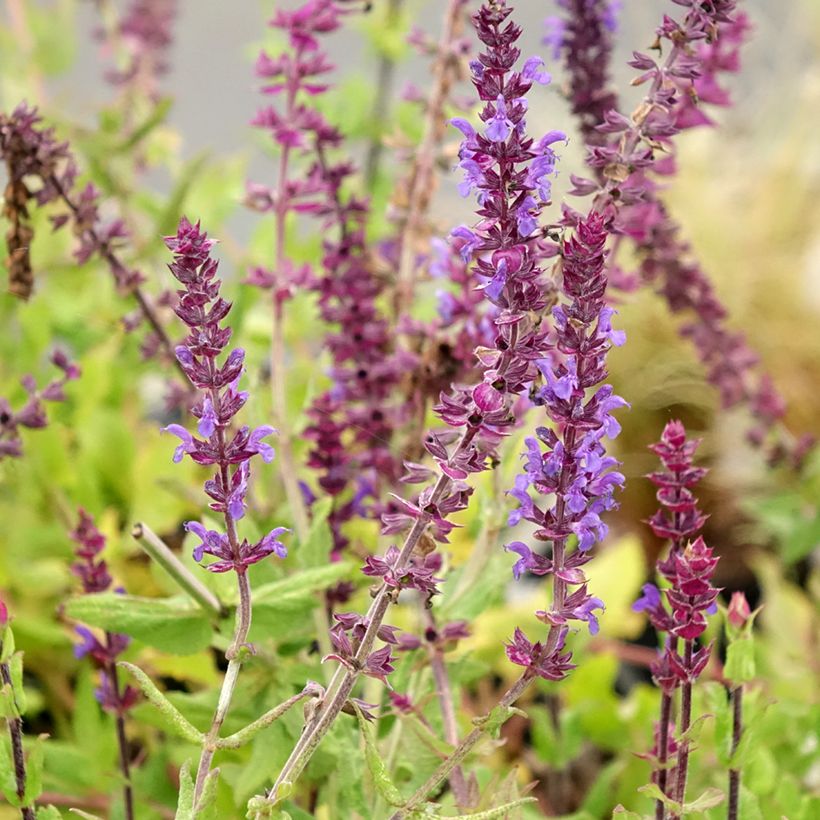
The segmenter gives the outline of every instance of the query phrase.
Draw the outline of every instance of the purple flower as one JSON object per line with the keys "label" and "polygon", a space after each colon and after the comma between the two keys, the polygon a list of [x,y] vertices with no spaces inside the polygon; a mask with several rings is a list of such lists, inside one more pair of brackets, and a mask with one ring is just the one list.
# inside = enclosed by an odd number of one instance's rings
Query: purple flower
{"label": "purple flower", "polygon": [[507,112],[507,106],[504,97],[499,94],[495,102],[495,112],[487,122],[487,126],[485,130],[486,137],[493,142],[502,142],[506,140],[514,124],[509,118]]}
{"label": "purple flower", "polygon": [[163,428],[181,439],[172,459],[177,463],[187,454],[198,464],[218,467],[215,474],[205,482],[205,491],[212,500],[211,508],[224,515],[227,535],[207,529],[197,522],[187,522],[185,528],[201,539],[192,552],[197,563],[207,554],[219,559],[206,567],[210,571],[244,573],[250,565],[273,553],[283,558],[287,550],[275,537],[286,530],[278,528],[253,545],[237,537],[234,523],[244,517],[252,455],[260,455],[267,464],[275,457],[274,449],[262,440],[276,431],[268,425],[251,430],[244,426],[230,435],[230,422],[247,400],[249,394],[238,390],[238,381],[243,372],[245,353],[241,348],[230,350],[220,365],[218,360],[229,342],[232,331],[221,324],[232,306],[219,295],[220,281],[216,278],[217,262],[209,257],[214,242],[197,226],[182,218],[176,236],[166,237],[166,245],[175,254],[170,270],[182,285],[175,311],[190,330],[183,344],[176,348],[177,358],[194,387],[204,392],[192,411],[198,422],[199,440],[178,423]]}

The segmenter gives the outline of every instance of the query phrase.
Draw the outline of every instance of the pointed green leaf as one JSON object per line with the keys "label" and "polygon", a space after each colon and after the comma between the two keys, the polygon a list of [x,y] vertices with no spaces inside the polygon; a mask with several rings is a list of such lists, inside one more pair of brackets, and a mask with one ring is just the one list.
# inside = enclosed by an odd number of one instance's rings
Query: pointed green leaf
{"label": "pointed green leaf", "polygon": [[526,717],[526,713],[516,707],[497,705],[488,715],[473,719],[473,724],[485,731],[492,737],[497,737],[503,724],[515,714]]}
{"label": "pointed green leaf", "polygon": [[353,569],[353,563],[341,561],[308,569],[302,570],[286,578],[258,586],[253,591],[253,600],[254,606],[265,603],[275,603],[283,598],[307,596],[314,592],[326,589],[339,581],[349,577]]}
{"label": "pointed green leaf", "polygon": [[3,631],[2,636],[0,639],[0,663],[6,663],[11,658],[15,651],[15,642],[13,632],[10,624],[7,624]]}
{"label": "pointed green leaf", "polygon": [[393,784],[381,753],[378,748],[373,737],[372,728],[356,703],[352,703],[356,713],[361,731],[365,744],[365,761],[372,777],[374,785],[381,796],[388,804],[398,807],[402,805],[404,801],[397,787]]}
{"label": "pointed green leaf", "polygon": [[136,666],[126,662],[118,662],[118,666],[128,671],[136,680],[145,697],[160,711],[167,720],[170,727],[174,729],[176,733],[195,744],[200,745],[204,742],[205,736],[192,725],[176,708],[154,684],[146,673]]}
{"label": "pointed green leaf", "polygon": [[195,653],[209,647],[212,635],[208,618],[201,609],[179,599],[156,599],[110,593],[99,593],[69,599],[65,608],[66,614],[70,617],[105,630],[127,634],[159,650],[173,654],[186,655]]}
{"label": "pointed green leaf", "polygon": [[17,787],[8,732],[4,731],[0,739],[0,790],[3,794],[6,800],[13,808],[21,808],[21,802],[17,796],[16,791]]}
{"label": "pointed green leaf", "polygon": [[702,812],[721,804],[725,799],[725,795],[723,791],[717,788],[711,787],[703,792],[699,797],[692,801],[684,803],[683,810],[685,814]]}
{"label": "pointed green leaf", "polygon": [[436,734],[414,714],[406,714],[400,711],[398,716],[429,749],[442,759],[445,759],[453,753],[454,747],[442,739]]}
{"label": "pointed green leaf", "polygon": [[39,797],[43,790],[42,783],[43,777],[44,745],[47,735],[39,735],[31,745],[26,760],[26,785],[24,799],[24,804],[33,806],[35,802]]}
{"label": "pointed green leaf", "polygon": [[9,671],[15,704],[20,717],[26,713],[27,705],[27,701],[25,691],[23,684],[23,652],[16,652],[9,661]]}
{"label": "pointed green leaf", "polygon": [[306,541],[298,546],[297,557],[300,566],[306,569],[323,566],[327,563],[332,544],[332,534],[326,522],[332,508],[333,501],[332,497],[325,497],[313,505],[312,510],[313,516]]}
{"label": "pointed green leaf", "polygon": [[178,802],[175,816],[175,820],[194,820],[194,809],[193,805],[194,797],[194,782],[191,775],[190,768],[190,760],[186,760],[180,769],[179,776],[179,787]]}
{"label": "pointed green leaf", "polygon": [[202,793],[195,809],[194,814],[196,820],[218,820],[216,804],[216,798],[219,775],[219,768],[216,768],[208,773],[203,784]]}
{"label": "pointed green leaf", "polygon": [[59,810],[54,805],[50,805],[38,808],[36,814],[36,820],[62,820],[62,816]]}
{"label": "pointed green leaf", "polygon": [[742,637],[729,643],[726,652],[726,662],[724,668],[724,675],[728,680],[737,685],[750,682],[754,679],[756,674],[754,640],[750,637]]}
{"label": "pointed green leaf", "polygon": [[661,791],[657,784],[651,783],[638,788],[637,791],[645,794],[652,799],[663,803],[672,813],[680,815],[681,811],[681,804],[669,797]]}

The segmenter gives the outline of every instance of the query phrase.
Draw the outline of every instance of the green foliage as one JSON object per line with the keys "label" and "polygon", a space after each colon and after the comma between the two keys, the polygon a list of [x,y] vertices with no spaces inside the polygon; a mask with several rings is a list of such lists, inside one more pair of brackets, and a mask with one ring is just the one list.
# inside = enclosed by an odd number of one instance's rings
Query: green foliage
{"label": "green foliage", "polygon": [[183,655],[193,654],[207,647],[211,640],[211,628],[206,614],[185,599],[151,599],[113,593],[98,593],[69,599],[66,603],[66,614],[82,622],[113,632],[124,633],[164,652]]}

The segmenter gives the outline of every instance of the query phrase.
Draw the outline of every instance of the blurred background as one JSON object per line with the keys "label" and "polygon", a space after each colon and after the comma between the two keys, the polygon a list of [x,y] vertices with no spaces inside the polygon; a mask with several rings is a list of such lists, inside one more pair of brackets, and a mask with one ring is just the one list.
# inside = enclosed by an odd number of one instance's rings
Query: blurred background
{"label": "blurred background", "polygon": [[[248,125],[262,101],[252,67],[261,46],[274,51],[283,43],[265,24],[276,8],[293,8],[294,2],[178,0],[166,72],[153,102],[130,113],[106,76],[118,59],[99,34],[129,4],[112,0],[4,0],[0,20],[0,101],[7,112],[23,99],[38,105],[79,154],[80,163],[103,188],[112,213],[124,213],[138,236],[136,258],[156,291],[168,284],[161,235],[172,230],[181,211],[201,220],[220,241],[221,269],[232,289],[270,249],[270,223],[242,206],[246,179],[272,184],[276,171],[269,142]],[[83,355],[84,380],[73,405],[54,409],[55,425],[32,433],[25,462],[0,464],[0,587],[11,593],[33,693],[34,728],[65,738],[84,730],[70,719],[77,673],[66,626],[54,615],[70,588],[68,531],[79,503],[94,511],[108,537],[112,564],[134,594],[169,592],[168,585],[139,555],[127,534],[131,522],[144,517],[170,538],[184,513],[201,504],[169,461],[169,444],[158,435],[163,380],[159,374],[141,370],[138,342],[120,330],[120,318],[131,307],[115,293],[98,264],[80,270],[70,264],[69,238],[59,235],[37,247],[38,292],[27,306],[0,296],[0,395],[13,395],[22,372],[46,373],[46,352],[54,340]],[[820,462],[814,453],[801,473],[771,467],[744,439],[749,422],[745,410],[723,411],[690,345],[658,296],[645,290],[621,297],[618,320],[629,341],[609,357],[616,390],[631,403],[617,447],[628,481],[606,550],[592,566],[592,588],[609,603],[601,631],[614,642],[647,640],[641,620],[629,608],[660,546],[641,523],[656,509],[653,488],[642,477],[656,466],[647,449],[670,418],[679,417],[704,441],[698,455],[712,469],[699,495],[710,516],[706,538],[722,556],[717,583],[764,601],[766,696],[784,702],[767,724],[771,749],[757,765],[760,792],[776,796],[790,765],[817,794],[820,776],[811,748],[789,759],[798,726],[813,722],[815,750],[820,732],[816,679],[820,666],[817,626]],[[784,424],[795,435],[820,432],[820,1],[741,2],[754,27],[740,73],[729,78],[733,106],[712,112],[719,127],[688,130],[678,138],[679,170],[664,196],[730,313],[730,327],[744,333],[789,406]],[[327,42],[340,74],[324,108],[346,134],[359,165],[373,164],[374,235],[388,231],[390,190],[419,131],[412,87],[425,91],[428,63],[404,42],[413,25],[437,38],[443,4],[438,0],[375,0],[369,13],[357,15]],[[578,807],[591,771],[619,762],[617,794],[624,800],[645,779],[645,764],[617,757],[646,746],[646,717],[655,706],[643,688],[629,702],[619,699],[642,675],[618,662],[618,648],[606,643],[566,689],[569,746],[554,754],[556,728],[542,716],[530,727],[512,725],[499,759],[522,766],[520,778],[565,776],[566,811]],[[477,632],[458,662],[475,712],[488,705],[510,673],[499,648],[520,618],[531,616],[537,585],[511,585],[471,610]],[[554,187],[555,218],[571,173],[584,174],[582,145],[562,93],[563,73],[542,43],[545,17],[558,13],[552,2],[520,0],[517,19],[524,24],[523,53],[543,55],[554,83],[532,95],[529,119],[532,134],[559,128],[569,134]],[[625,65],[633,50],[647,50],[663,10],[676,15],[679,6],[645,0],[623,0],[612,70],[628,110],[641,99],[643,89],[627,87],[635,72]],[[289,406],[295,420],[320,383],[316,358],[322,331],[307,300],[295,301],[285,329],[293,367]],[[148,661],[189,707],[207,711],[196,689],[214,682],[215,664],[204,652],[185,661],[147,650]],[[255,387],[264,382],[269,328],[265,311],[240,292],[235,315],[258,373],[250,376]],[[472,217],[473,203],[458,196],[459,173],[448,173],[445,161],[431,209],[442,236]],[[51,754],[52,788],[83,789],[75,768],[89,765],[58,746]],[[466,562],[485,512],[470,517],[453,542],[454,564]],[[511,485],[521,437],[509,443],[499,486]],[[298,252],[315,255],[321,236],[299,227]],[[781,816],[790,798],[781,795],[767,804],[762,818]],[[497,488],[485,482],[478,496],[488,509],[497,502]],[[278,487],[264,487],[261,499],[282,512]],[[242,794],[256,787],[236,766]],[[151,123],[149,138],[134,137],[141,122]],[[454,165],[458,134],[446,139]],[[508,573],[509,556],[500,555],[498,571]],[[466,82],[455,95],[470,100]],[[533,743],[542,760],[530,760]]]}

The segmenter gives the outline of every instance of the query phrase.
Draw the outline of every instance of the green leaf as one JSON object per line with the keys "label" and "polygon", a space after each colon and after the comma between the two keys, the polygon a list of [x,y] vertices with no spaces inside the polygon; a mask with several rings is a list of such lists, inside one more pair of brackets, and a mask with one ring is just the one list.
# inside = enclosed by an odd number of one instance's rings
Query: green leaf
{"label": "green leaf", "polygon": [[7,624],[4,629],[0,641],[0,663],[7,663],[15,651],[15,642],[13,632],[10,624]]}
{"label": "green leaf", "polygon": [[453,753],[454,747],[442,739],[425,724],[421,721],[417,715],[411,713],[407,714],[399,712],[398,716],[400,720],[407,725],[426,747],[432,750],[440,759],[445,759]]}
{"label": "green leaf", "polygon": [[127,634],[159,650],[173,654],[185,655],[192,654],[207,648],[211,641],[212,633],[208,618],[200,609],[178,599],[156,599],[110,593],[100,593],[68,599],[65,610],[69,617],[109,631]]}
{"label": "green leaf", "polygon": [[728,646],[726,652],[726,661],[724,669],[724,676],[733,683],[738,685],[752,681],[756,677],[755,658],[755,648],[753,639],[749,637],[743,637],[731,642]]}
{"label": "green leaf", "polygon": [[448,815],[442,815],[434,811],[432,813],[426,810],[414,811],[408,816],[414,820],[469,820],[497,820],[497,818],[506,818],[510,811],[526,804],[536,802],[536,798],[532,797],[525,797],[490,809],[470,814]]}
{"label": "green leaf", "polygon": [[62,820],[62,816],[58,809],[52,805],[38,808],[36,814],[37,820]]}
{"label": "green leaf", "polygon": [[186,760],[180,769],[179,776],[179,792],[175,820],[194,820],[194,782],[191,775],[190,768],[190,760]]}
{"label": "green leaf", "polygon": [[131,151],[157,127],[165,120],[173,102],[171,98],[163,98],[157,102],[154,108],[144,122],[137,126],[131,133],[126,140],[117,145],[115,151],[124,153]]}
{"label": "green leaf", "polygon": [[253,600],[254,606],[267,603],[275,604],[283,599],[306,597],[317,591],[324,590],[338,581],[349,577],[353,568],[353,563],[342,561],[300,571],[286,578],[260,585],[253,590]]}
{"label": "green leaf", "polygon": [[39,735],[31,746],[26,761],[26,785],[24,799],[24,806],[33,805],[43,791],[44,745],[47,735]]}
{"label": "green leaf", "polygon": [[312,506],[313,516],[306,541],[298,546],[297,559],[301,567],[307,569],[323,566],[327,563],[329,554],[333,543],[331,530],[326,522],[332,508],[333,501],[332,497],[325,497]]}
{"label": "green leaf", "polygon": [[372,728],[366,719],[357,704],[353,704],[365,744],[365,761],[372,778],[374,785],[382,798],[390,805],[398,807],[402,805],[404,801],[400,793],[390,777],[389,771],[385,765],[383,757],[375,742]]}
{"label": "green leaf", "polygon": [[661,802],[673,813],[679,815],[681,812],[681,804],[664,794],[656,784],[650,783],[638,788],[638,792],[645,794],[652,799]]}
{"label": "green leaf", "polygon": [[205,778],[202,789],[202,793],[198,802],[195,808],[194,815],[197,820],[218,820],[218,816],[216,804],[216,797],[219,778],[219,769],[217,768],[209,772]]}
{"label": "green leaf", "polygon": [[684,803],[683,808],[684,813],[700,813],[721,804],[725,799],[725,795],[723,791],[714,787],[710,787],[703,792],[699,797],[692,801]]}
{"label": "green leaf", "polygon": [[10,740],[8,733],[4,731],[0,744],[0,788],[6,800],[12,807],[21,808],[21,803],[16,793],[17,784],[15,779]]}
{"label": "green leaf", "polygon": [[25,691],[23,684],[23,652],[16,652],[10,660],[8,665],[14,701],[18,715],[21,716],[26,713],[27,705],[27,701]]}
{"label": "green leaf", "polygon": [[118,662],[118,666],[128,671],[136,680],[146,698],[158,709],[167,720],[169,726],[174,729],[176,733],[195,744],[200,745],[204,742],[205,736],[200,732],[189,722],[183,716],[154,684],[149,677],[138,666],[125,662]]}
{"label": "green leaf", "polygon": [[473,719],[473,724],[489,734],[492,737],[497,737],[503,724],[515,714],[525,717],[527,717],[526,713],[516,707],[499,705],[494,708],[487,715]]}

